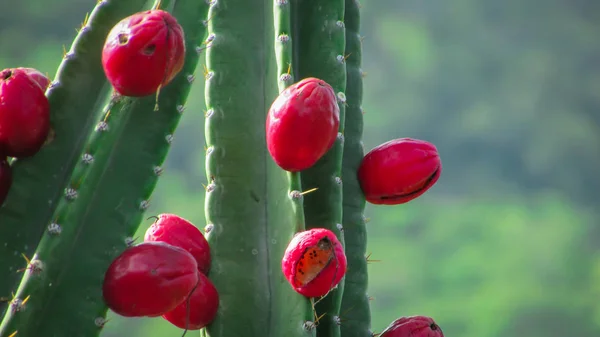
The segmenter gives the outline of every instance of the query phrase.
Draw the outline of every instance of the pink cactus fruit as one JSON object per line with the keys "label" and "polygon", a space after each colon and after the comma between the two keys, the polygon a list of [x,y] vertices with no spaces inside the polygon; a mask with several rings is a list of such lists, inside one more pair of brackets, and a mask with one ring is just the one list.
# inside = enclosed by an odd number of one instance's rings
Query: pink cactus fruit
{"label": "pink cactus fruit", "polygon": [[390,324],[378,337],[445,337],[441,329],[432,318],[425,316],[411,316],[409,317],[401,317]]}
{"label": "pink cactus fruit", "polygon": [[330,290],[338,284],[346,273],[347,261],[343,247],[334,233],[327,229],[321,228],[313,228],[296,234],[289,243],[282,260],[282,270],[284,275],[295,291],[307,297],[318,297],[326,295]]}

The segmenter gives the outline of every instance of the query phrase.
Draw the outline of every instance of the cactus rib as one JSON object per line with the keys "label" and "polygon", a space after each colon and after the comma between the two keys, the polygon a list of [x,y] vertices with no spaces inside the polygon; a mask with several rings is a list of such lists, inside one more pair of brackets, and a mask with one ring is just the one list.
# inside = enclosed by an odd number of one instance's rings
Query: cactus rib
{"label": "cactus rib", "polygon": [[[0,279],[0,297],[9,295],[14,291],[21,275],[16,271],[23,266],[22,253],[30,257],[43,233],[60,198],[60,194],[69,178],[88,135],[109,94],[109,86],[105,78],[100,60],[103,43],[109,31],[120,19],[141,9],[146,0],[133,0],[127,1],[105,0],[98,3],[76,37],[69,51],[65,54],[54,81],[47,92],[51,110],[51,120],[54,136],[34,157],[16,161],[12,164],[13,182],[8,198],[0,209],[0,257],[0,269],[3,273]],[[1,311],[4,305],[0,304]]]}
{"label": "cactus rib", "polygon": [[[345,56],[344,0],[337,0],[324,2],[315,0],[305,0],[294,2],[294,22],[295,74],[301,78],[312,77],[320,78],[330,84],[338,97],[338,104],[340,108],[340,118],[339,133],[333,148],[312,167],[301,173],[303,187],[315,187],[319,190],[306,195],[304,205],[307,228],[326,228],[334,232],[342,244],[344,244],[342,226],[342,182],[341,175],[344,123],[346,75]],[[316,303],[316,313],[320,319],[317,326],[317,336],[322,337],[340,337],[340,308],[344,285],[344,279],[325,297]]]}
{"label": "cactus rib", "polygon": [[[186,33],[186,59],[183,69],[172,82],[161,90],[158,100],[159,110],[153,111],[156,103],[153,96],[136,99],[124,97],[108,105],[106,114],[90,137],[80,161],[74,171],[68,188],[56,211],[53,224],[49,226],[41,241],[17,292],[16,298],[28,300],[22,311],[8,311],[0,328],[0,336],[7,336],[14,331],[19,331],[19,336],[39,336],[51,334],[55,336],[97,336],[101,330],[107,310],[102,298],[102,285],[104,273],[112,261],[133,239],[161,171],[161,166],[167,154],[187,98],[199,58],[197,47],[205,35],[206,28],[198,22],[198,17],[206,17],[208,6],[204,1],[180,0],[175,2],[173,12]],[[169,1],[162,0],[162,4],[166,7]]]}
{"label": "cactus rib", "polygon": [[[288,0],[274,0],[275,53],[277,66],[277,76],[279,91],[281,93],[294,82],[294,78],[291,72],[292,68],[293,46],[291,32],[291,6]],[[293,219],[295,232],[300,232],[305,230],[305,224],[301,178],[300,172],[287,172],[289,184],[288,197],[290,199],[292,206],[291,218]],[[305,321],[309,322],[313,321],[312,301],[299,294],[290,294],[290,299],[295,301],[287,304],[305,312]],[[316,335],[314,331],[310,329],[312,336]]]}
{"label": "cactus rib", "polygon": [[205,210],[208,230],[207,239],[211,247],[212,262],[209,276],[219,291],[220,305],[217,316],[204,332],[211,337],[246,336],[275,336],[306,337],[314,335],[310,328],[306,330],[307,302],[288,285],[281,271],[281,260],[288,243],[296,231],[292,203],[286,201],[289,185],[286,173],[272,161],[266,148],[265,120],[268,109],[277,94],[277,71],[274,60],[274,0],[219,0],[210,9],[209,32],[212,41],[207,51],[206,105],[208,110],[206,121],[206,172],[209,183],[206,190]]}
{"label": "cactus rib", "polygon": [[342,337],[371,337],[371,319],[369,299],[367,295],[368,277],[366,254],[367,236],[364,214],[365,202],[357,176],[358,169],[364,154],[362,139],[363,128],[362,99],[363,88],[361,62],[362,56],[360,30],[360,16],[358,0],[345,0],[346,50],[346,56],[347,84],[346,89],[347,99],[342,177],[344,182],[343,197],[343,223],[345,242],[345,249],[348,265],[342,302],[341,313],[342,322],[341,331]]}

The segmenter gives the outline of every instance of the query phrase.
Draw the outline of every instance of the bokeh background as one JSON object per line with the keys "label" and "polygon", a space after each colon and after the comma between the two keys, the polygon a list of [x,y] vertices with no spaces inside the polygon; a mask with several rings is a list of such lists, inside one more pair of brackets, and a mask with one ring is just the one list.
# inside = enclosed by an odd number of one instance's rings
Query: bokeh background
{"label": "bokeh background", "polygon": [[[370,287],[374,332],[379,332],[398,316],[420,314],[435,317],[448,337],[600,337],[600,208],[600,178],[600,31],[600,2],[593,0],[363,0],[364,70],[368,73],[365,79],[365,121],[364,142],[367,150],[389,139],[414,136],[437,144],[443,163],[443,173],[437,185],[420,198],[403,206],[367,206],[369,243],[368,248],[376,262],[370,263]],[[63,53],[63,44],[68,48],[85,14],[92,9],[96,0],[1,0],[0,5],[0,67],[31,66],[54,75]],[[171,212],[186,217],[202,228],[204,189],[203,82],[196,81],[148,214]],[[112,314],[103,337],[176,336],[182,332],[160,319],[122,319]],[[139,235],[150,225],[151,220],[142,223]]]}

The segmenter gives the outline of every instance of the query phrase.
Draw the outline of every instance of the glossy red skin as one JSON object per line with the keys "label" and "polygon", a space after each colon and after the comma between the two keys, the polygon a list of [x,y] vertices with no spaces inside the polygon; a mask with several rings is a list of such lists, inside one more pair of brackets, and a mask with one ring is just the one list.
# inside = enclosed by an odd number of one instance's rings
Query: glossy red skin
{"label": "glossy red skin", "polygon": [[401,138],[389,141],[374,148],[366,154],[361,163],[358,172],[358,178],[363,192],[367,201],[373,204],[396,205],[406,203],[419,197],[435,184],[439,178],[442,170],[441,160],[436,147],[429,142],[408,138]]}
{"label": "glossy red skin", "polygon": [[[345,274],[347,269],[347,260],[343,247],[333,232],[327,229],[321,228],[314,228],[309,230],[297,233],[290,242],[284,254],[282,261],[282,270],[284,275],[294,290],[299,293],[307,297],[318,297],[326,295],[329,291],[339,283]],[[310,282],[303,286],[299,286],[295,277],[295,267],[298,262],[307,248],[315,246],[326,235],[333,245],[335,257],[330,264],[326,267]]]}
{"label": "glossy red skin", "polygon": [[0,160],[0,207],[4,203],[9,191],[12,184],[12,171],[6,157],[5,157]]}
{"label": "glossy red skin", "polygon": [[200,230],[187,220],[174,214],[160,214],[157,219],[147,230],[145,234],[144,241],[150,242],[157,241],[164,242],[187,250],[196,260],[199,271],[206,275],[209,273],[211,257],[209,245]]}
{"label": "glossy red skin", "polygon": [[411,316],[409,317],[401,317],[393,322],[381,333],[380,337],[445,337],[441,329],[432,318],[424,316]]}
{"label": "glossy red skin", "polygon": [[304,170],[312,166],[331,149],[337,137],[339,125],[339,108],[334,90],[329,84],[322,80],[315,78],[306,78],[285,89],[273,102],[268,113],[266,123],[266,139],[268,151],[275,162],[284,170],[295,172]]}
{"label": "glossy red skin", "polygon": [[5,69],[0,72],[0,153],[10,157],[22,158],[29,157],[37,153],[44,143],[48,135],[50,127],[50,107],[44,92],[35,80],[30,77],[27,72],[21,69]]}
{"label": "glossy red skin", "polygon": [[21,67],[15,69],[20,69],[27,73],[41,88],[44,92],[46,91],[51,82],[49,78],[42,73],[36,69],[32,68],[27,68]]}
{"label": "glossy red skin", "polygon": [[[104,71],[109,81],[117,92],[122,95],[136,97],[146,96],[156,92],[160,85],[165,86],[180,72],[184,64],[185,52],[184,33],[182,28],[171,14],[162,10],[149,10],[132,15],[118,22],[109,33],[103,47],[102,60]],[[124,45],[119,43],[119,35],[127,37],[127,41]],[[153,45],[154,51],[149,50]]]}
{"label": "glossy red skin", "polygon": [[[187,329],[192,330],[198,330],[206,326],[213,321],[218,310],[219,302],[219,296],[217,290],[211,281],[203,274],[199,272],[199,282],[197,287],[192,294],[190,300],[189,317]],[[187,305],[187,301],[184,302],[171,311],[163,315],[163,318],[181,329],[186,329],[186,315],[188,315]]]}
{"label": "glossy red skin", "polygon": [[159,316],[174,309],[186,299],[198,281],[197,264],[193,256],[183,249],[160,242],[145,242],[127,249],[112,262],[105,275],[103,287],[103,296],[108,307],[116,313],[126,317]]}

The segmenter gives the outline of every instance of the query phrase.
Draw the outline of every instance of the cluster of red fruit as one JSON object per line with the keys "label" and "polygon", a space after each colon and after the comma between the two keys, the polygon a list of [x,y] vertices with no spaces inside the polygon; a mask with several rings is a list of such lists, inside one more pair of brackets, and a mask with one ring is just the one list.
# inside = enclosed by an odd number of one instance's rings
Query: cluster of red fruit
{"label": "cluster of red fruit", "polygon": [[[102,51],[102,64],[106,77],[118,94],[125,96],[138,97],[150,95],[158,91],[160,87],[168,84],[182,69],[185,56],[185,46],[183,29],[172,15],[165,11],[157,9],[137,13],[122,20],[114,26],[108,35]],[[2,205],[12,184],[12,173],[7,157],[23,158],[32,156],[38,152],[44,144],[50,132],[50,107],[45,92],[50,83],[49,79],[36,69],[28,68],[13,68],[0,71],[0,205]]]}
{"label": "cluster of red fruit", "polygon": [[200,230],[184,218],[171,214],[161,214],[145,233],[144,242],[128,248],[112,262],[105,274],[103,286],[103,294],[106,305],[117,314],[128,317],[155,317],[160,316],[181,329],[199,330],[209,324],[214,318],[218,310],[219,296],[216,288],[207,276],[211,262],[210,247]]}
{"label": "cluster of red fruit", "polygon": [[51,81],[43,74],[34,68],[11,68],[0,71],[0,206],[2,205],[12,184],[12,172],[8,162],[8,157],[19,158],[26,158],[35,155],[47,139],[50,128],[50,111],[48,99],[44,95]]}
{"label": "cluster of red fruit", "polygon": [[[333,146],[338,136],[339,122],[339,108],[333,88],[325,81],[315,78],[306,78],[288,87],[278,96],[271,106],[266,120],[267,147],[274,161],[283,169],[292,172],[303,171],[315,165]],[[442,170],[440,157],[435,146],[429,142],[407,138],[401,138],[389,141],[374,148],[364,156],[359,168],[358,177],[363,192],[367,201],[373,204],[395,205],[405,203],[419,197],[437,182]]]}

